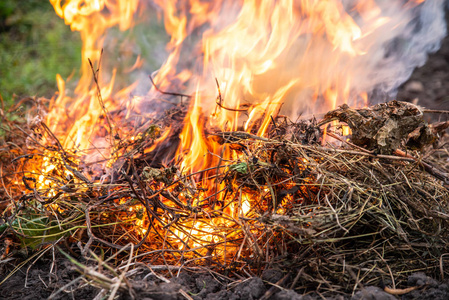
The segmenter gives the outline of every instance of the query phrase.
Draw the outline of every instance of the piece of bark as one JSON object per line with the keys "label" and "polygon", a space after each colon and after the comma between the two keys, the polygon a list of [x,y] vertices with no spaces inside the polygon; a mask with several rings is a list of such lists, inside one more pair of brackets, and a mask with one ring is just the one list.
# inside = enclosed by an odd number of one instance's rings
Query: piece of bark
{"label": "piece of bark", "polygon": [[338,109],[328,112],[321,123],[334,119],[344,122],[351,128],[352,132],[351,142],[357,145],[381,154],[390,154],[400,147],[402,141],[407,140],[410,133],[426,124],[423,118],[423,113],[420,107],[407,102],[391,101],[390,102],[379,104],[366,108],[358,109],[354,109],[345,104],[341,105]]}
{"label": "piece of bark", "polygon": [[441,122],[432,124],[424,124],[417,128],[408,135],[408,139],[406,143],[406,148],[413,150],[422,150],[425,146],[433,144],[436,147],[437,142],[447,128],[449,128],[449,121],[445,122]]}

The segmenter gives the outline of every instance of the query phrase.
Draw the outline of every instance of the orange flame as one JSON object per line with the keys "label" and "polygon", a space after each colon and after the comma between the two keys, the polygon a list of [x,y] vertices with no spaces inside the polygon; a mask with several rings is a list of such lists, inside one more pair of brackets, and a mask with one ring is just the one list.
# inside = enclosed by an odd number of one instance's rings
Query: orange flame
{"label": "orange flame", "polygon": [[[89,59],[95,67],[100,61],[101,54],[107,29],[118,25],[120,30],[124,31],[132,27],[134,23],[134,14],[137,10],[139,5],[138,0],[122,1],[100,0],[72,0],[68,1],[56,0],[49,0],[58,16],[63,18],[73,31],[79,31],[82,39],[82,56],[81,77],[75,90],[76,100],[66,96],[62,79],[59,75],[57,79],[60,93],[47,117],[47,123],[51,125],[52,131],[62,138],[65,147],[85,149],[90,147],[92,142],[90,138],[95,130],[94,125],[104,112],[97,98],[97,87],[93,85],[93,73],[90,66]],[[111,97],[114,83],[115,72],[114,70],[108,84],[103,85],[100,79],[100,86],[101,94],[104,99]],[[112,105],[111,101],[106,101],[105,106],[110,110]],[[72,124],[67,124],[67,118],[71,120]]]}
{"label": "orange flame", "polygon": [[[351,5],[337,0],[243,0],[237,1],[153,0],[162,12],[165,28],[171,40],[166,47],[170,55],[154,77],[155,85],[146,95],[138,96],[129,101],[129,95],[138,84],[134,84],[118,92],[114,90],[115,69],[103,71],[110,79],[103,80],[95,69],[99,64],[107,30],[117,25],[121,31],[129,30],[138,21],[137,14],[144,6],[137,0],[50,0],[57,14],[75,31],[79,31],[83,42],[81,76],[72,98],[68,96],[64,80],[57,76],[59,95],[53,102],[46,121],[54,133],[62,139],[66,148],[83,150],[92,148],[108,159],[112,150],[114,137],[109,137],[117,128],[117,120],[111,120],[108,127],[104,121],[110,111],[125,103],[128,110],[125,114],[128,118],[134,102],[145,103],[145,98],[154,98],[159,91],[182,87],[184,94],[193,94],[184,122],[176,157],[177,161],[181,161],[182,171],[186,174],[218,166],[223,161],[233,163],[239,160],[238,154],[208,139],[207,134],[216,131],[245,131],[262,137],[266,134],[272,121],[280,113],[295,117],[300,113],[322,113],[344,103],[360,106],[367,105],[370,76],[366,71],[371,62],[368,58],[378,54],[378,47],[393,38],[391,33],[405,26],[404,18],[396,18],[381,9],[375,0],[357,1]],[[218,231],[229,225],[226,220],[204,219],[186,224],[195,235],[202,235],[202,239],[179,244],[180,249],[187,244],[193,247],[223,239]],[[241,194],[239,207],[226,207],[224,214],[240,217],[251,213],[251,195]],[[210,193],[224,187],[203,175],[192,179],[192,185],[199,184]],[[393,7],[420,6],[423,0],[408,1],[405,5],[400,0],[391,2]],[[150,152],[168,137],[171,127],[143,153]],[[134,65],[126,66],[126,73],[143,66],[140,55]],[[199,206],[205,197],[201,197],[188,205]],[[173,233],[182,239],[187,233],[180,230]],[[219,90],[215,91],[215,80],[219,82]],[[188,195],[181,195],[182,200],[189,201]],[[139,221],[137,225],[141,227],[145,222]],[[220,95],[217,101],[213,92]],[[99,127],[107,133],[99,133]]]}
{"label": "orange flame", "polygon": [[[156,75],[155,80],[160,89],[170,88],[175,81],[180,82],[187,90],[196,94],[186,122],[178,155],[182,155],[185,165],[199,164],[193,169],[197,170],[205,166],[200,158],[204,156],[207,147],[203,132],[205,128],[216,130],[246,130],[262,135],[266,132],[271,118],[280,112],[293,116],[299,113],[317,113],[324,112],[348,101],[358,106],[366,104],[364,95],[368,91],[357,82],[362,78],[365,83],[370,75],[365,72],[364,63],[370,63],[363,58],[376,50],[374,46],[388,40],[390,36],[381,28],[398,28],[405,25],[403,18],[394,19],[382,10],[374,0],[360,1],[350,5],[337,0],[309,1],[282,0],[274,2],[270,0],[220,1],[205,2],[198,0],[183,1],[171,0],[153,0],[163,13],[165,29],[171,38],[167,46],[169,56]],[[127,96],[137,84],[133,85],[119,93],[113,92],[115,70],[107,83],[99,81],[104,107],[99,103],[97,89],[92,83],[93,75],[88,59],[95,65],[99,64],[106,33],[109,28],[116,26],[123,31],[130,29],[138,21],[136,13],[145,7],[137,0],[50,0],[56,12],[74,30],[80,32],[83,43],[82,52],[82,75],[75,90],[76,100],[65,95],[63,80],[58,76],[60,94],[47,118],[52,130],[64,139],[64,147],[84,149],[92,147],[95,137],[95,126],[107,112],[126,100]],[[216,77],[223,92],[223,104],[218,108],[210,94]],[[421,5],[423,0],[410,0],[406,5]],[[128,66],[129,71],[142,65],[139,57],[134,66]],[[400,1],[393,1],[392,6],[401,6]],[[71,126],[65,123],[67,117],[72,120]],[[199,40],[194,46],[189,46],[192,40]],[[194,69],[190,66],[192,62],[196,63]],[[150,96],[156,92],[152,88]],[[185,157],[185,149],[190,150]]]}

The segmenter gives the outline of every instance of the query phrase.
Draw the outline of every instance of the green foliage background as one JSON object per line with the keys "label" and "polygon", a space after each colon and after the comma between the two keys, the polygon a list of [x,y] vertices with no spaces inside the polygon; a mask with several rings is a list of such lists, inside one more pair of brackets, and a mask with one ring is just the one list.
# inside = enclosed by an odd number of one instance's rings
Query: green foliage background
{"label": "green foliage background", "polygon": [[70,28],[57,16],[48,0],[0,0],[0,92],[7,107],[20,97],[36,95],[40,96],[51,97],[57,89],[56,82],[56,74],[60,73],[63,78],[67,78],[72,72],[78,72],[81,59],[81,41],[78,32],[71,32]]}

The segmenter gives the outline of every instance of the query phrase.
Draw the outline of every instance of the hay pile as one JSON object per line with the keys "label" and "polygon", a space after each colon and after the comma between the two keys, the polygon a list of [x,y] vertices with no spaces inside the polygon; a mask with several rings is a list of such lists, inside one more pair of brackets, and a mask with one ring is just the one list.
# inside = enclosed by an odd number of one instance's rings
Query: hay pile
{"label": "hay pile", "polygon": [[[88,279],[106,289],[128,289],[117,277],[136,274],[130,271],[141,263],[172,275],[181,270],[207,269],[219,276],[243,277],[260,275],[264,269],[275,268],[290,276],[289,287],[301,290],[317,290],[323,292],[351,292],[364,284],[376,285],[386,280],[398,285],[412,272],[422,271],[441,277],[448,276],[448,257],[442,256],[449,251],[449,146],[439,139],[444,126],[437,130],[417,117],[421,110],[396,102],[362,111],[343,107],[330,113],[318,124],[314,119],[292,122],[282,118],[273,118],[268,135],[262,138],[247,132],[208,132],[208,141],[233,154],[233,160],[225,160],[215,154],[213,167],[190,174],[182,174],[179,161],[167,166],[161,165],[158,155],[171,152],[176,136],[147,154],[144,150],[152,146],[165,130],[164,126],[152,125],[134,141],[120,141],[107,181],[87,177],[81,168],[81,162],[73,149],[65,149],[43,122],[26,123],[21,119],[11,120],[5,112],[2,125],[3,139],[0,153],[2,181],[0,235],[14,240],[17,248],[26,246],[35,249],[47,249],[46,245],[59,245],[72,257],[95,255],[101,249],[109,256],[127,256],[126,273],[108,273],[115,280],[102,278],[98,272],[81,268]],[[327,126],[336,118],[356,129],[364,124],[365,138],[353,137],[350,142],[338,135],[338,127]],[[397,113],[398,109],[412,116],[404,130]],[[418,141],[422,152],[412,151],[403,147],[413,138]],[[14,246],[8,246],[1,258],[6,259],[14,254]],[[50,172],[41,173],[49,160],[54,167]],[[166,118],[182,115],[186,109],[180,109],[174,114],[167,114]],[[328,135],[327,142],[322,141],[324,127]],[[375,115],[381,109],[383,116]],[[363,115],[357,119],[354,114]]]}

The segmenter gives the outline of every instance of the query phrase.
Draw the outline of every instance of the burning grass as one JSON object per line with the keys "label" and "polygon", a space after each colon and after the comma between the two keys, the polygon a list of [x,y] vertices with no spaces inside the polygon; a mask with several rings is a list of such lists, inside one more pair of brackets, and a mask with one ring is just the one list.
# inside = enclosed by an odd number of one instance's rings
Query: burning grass
{"label": "burning grass", "polygon": [[[443,254],[449,252],[449,205],[448,146],[440,141],[436,149],[427,149],[421,154],[397,149],[392,153],[380,154],[349,142],[339,135],[338,127],[327,127],[328,137],[338,139],[338,143],[323,143],[322,122],[318,123],[313,119],[292,122],[282,117],[273,118],[267,134],[263,137],[245,132],[206,132],[209,154],[203,158],[215,162],[213,167],[185,173],[181,161],[173,159],[168,166],[161,163],[160,153],[174,153],[170,149],[177,146],[176,136],[168,137],[168,124],[186,113],[184,108],[178,107],[175,112],[166,114],[163,121],[149,126],[144,132],[127,142],[117,137],[107,176],[85,174],[87,169],[74,149],[64,149],[58,139],[38,117],[31,122],[4,120],[4,142],[0,153],[2,162],[2,236],[8,236],[25,246],[36,248],[59,244],[72,256],[94,256],[101,248],[110,257],[127,255],[126,268],[116,264],[107,271],[111,278],[96,270],[77,264],[89,280],[114,293],[118,290],[133,290],[126,278],[131,278],[142,264],[171,276],[183,269],[193,272],[200,269],[237,278],[259,275],[266,268],[278,268],[290,277],[281,283],[293,289],[348,292],[364,285],[376,285],[387,280],[400,286],[409,273],[423,271],[444,278],[448,273],[444,266],[449,263]],[[14,253],[9,245],[3,254],[3,260]],[[156,143],[163,135],[166,143]],[[225,151],[231,159],[223,159]],[[221,152],[211,153],[218,146]]]}

